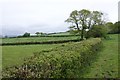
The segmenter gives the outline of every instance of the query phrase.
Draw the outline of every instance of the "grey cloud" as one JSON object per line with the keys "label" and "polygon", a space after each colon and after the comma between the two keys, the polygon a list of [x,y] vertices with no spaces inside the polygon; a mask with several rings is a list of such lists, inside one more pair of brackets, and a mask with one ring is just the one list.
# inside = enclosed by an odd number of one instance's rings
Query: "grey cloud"
{"label": "grey cloud", "polygon": [[[2,8],[2,10],[0,14],[0,18],[2,18],[1,25],[5,25],[7,26],[2,26],[3,28],[2,30],[4,35],[8,35],[9,34],[13,35],[14,34],[19,35],[17,34],[22,34],[25,32],[35,33],[36,31],[49,32],[55,32],[64,31],[68,30],[68,26],[70,26],[64,22],[69,16],[70,12],[74,10],[80,10],[84,8],[87,9],[94,10],[98,10],[103,11],[106,13],[108,13],[108,17],[111,19],[109,20],[113,22],[117,21],[118,15],[117,10],[117,5],[119,0],[14,0],[8,1],[10,0],[3,0],[5,1],[1,4],[0,8]],[[1,16],[2,13],[2,17]]]}

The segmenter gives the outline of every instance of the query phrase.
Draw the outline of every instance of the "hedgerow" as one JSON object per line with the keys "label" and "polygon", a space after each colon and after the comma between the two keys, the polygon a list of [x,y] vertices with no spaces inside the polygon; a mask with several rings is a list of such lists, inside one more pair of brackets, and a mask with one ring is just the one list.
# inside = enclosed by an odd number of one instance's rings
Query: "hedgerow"
{"label": "hedgerow", "polygon": [[42,51],[38,53],[34,53],[34,56],[31,57],[26,60],[24,64],[18,67],[7,68],[7,69],[3,71],[3,77],[6,78],[25,78],[23,79],[30,78],[77,78],[81,77],[82,70],[85,66],[89,66],[89,65],[91,61],[96,55],[99,49],[100,50],[102,46],[101,38],[93,38],[91,39],[86,40],[79,42],[72,42],[63,44],[59,47],[54,48],[56,49],[46,50]]}
{"label": "hedgerow", "polygon": [[33,42],[18,42],[6,43],[1,43],[0,45],[4,46],[7,45],[25,45],[38,44],[55,44],[68,42],[76,42],[81,40],[78,39],[73,39],[69,40],[65,40],[53,41],[45,41],[37,42],[39,41]]}
{"label": "hedgerow", "polygon": [[[29,36],[31,37],[69,37],[76,36],[80,36],[76,34],[71,34],[69,35],[38,35],[40,36],[34,35]],[[9,37],[12,38],[25,38],[22,36],[18,36],[16,37]]]}

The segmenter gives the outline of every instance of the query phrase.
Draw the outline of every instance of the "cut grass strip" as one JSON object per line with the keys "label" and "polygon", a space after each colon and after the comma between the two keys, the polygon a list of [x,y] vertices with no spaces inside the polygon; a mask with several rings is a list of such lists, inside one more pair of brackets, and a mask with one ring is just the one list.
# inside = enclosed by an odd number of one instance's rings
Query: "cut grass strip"
{"label": "cut grass strip", "polygon": [[97,54],[98,58],[89,68],[88,72],[86,72],[86,75],[85,73],[84,78],[117,78],[118,76],[118,35],[116,34],[112,35],[110,35],[111,39],[109,40],[103,40],[103,43],[104,47],[103,51],[101,51],[98,55]]}

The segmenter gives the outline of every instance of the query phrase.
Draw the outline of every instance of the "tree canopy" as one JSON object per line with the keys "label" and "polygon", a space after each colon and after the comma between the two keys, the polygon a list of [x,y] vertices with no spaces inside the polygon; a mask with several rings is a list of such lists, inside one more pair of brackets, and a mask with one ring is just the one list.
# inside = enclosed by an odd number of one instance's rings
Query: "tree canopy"
{"label": "tree canopy", "polygon": [[102,12],[96,11],[90,11],[86,9],[83,9],[79,11],[75,10],[71,12],[69,18],[64,22],[72,23],[71,27],[70,25],[70,30],[73,31],[75,31],[80,34],[81,38],[82,41],[84,38],[84,34],[86,33],[83,33],[87,30],[90,30],[93,26],[100,25],[106,24],[105,23],[105,21],[103,17],[104,17]]}

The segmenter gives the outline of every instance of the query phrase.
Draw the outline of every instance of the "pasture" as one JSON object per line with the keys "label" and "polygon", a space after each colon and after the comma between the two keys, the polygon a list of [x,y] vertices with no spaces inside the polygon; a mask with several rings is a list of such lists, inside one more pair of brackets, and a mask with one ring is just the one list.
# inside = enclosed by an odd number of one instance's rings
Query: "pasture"
{"label": "pasture", "polygon": [[24,58],[26,58],[32,56],[34,52],[39,52],[43,50],[51,49],[55,47],[59,46],[59,44],[54,44],[50,45],[46,44],[47,45],[26,45],[12,46],[3,46],[2,49],[2,67],[5,68],[9,66],[18,65],[22,64],[24,60]]}
{"label": "pasture", "polygon": [[[34,45],[34,44],[32,45],[21,45],[11,46],[13,45],[9,46],[11,45],[7,46],[2,46],[2,64],[3,68],[8,67],[6,66],[20,65],[22,62],[23,64],[24,58],[32,56],[34,52],[39,52],[43,50],[47,50],[58,46],[62,44],[47,44],[41,45],[43,44],[39,45]],[[78,38],[78,36],[72,36],[68,37],[35,37],[19,38],[4,38],[2,39],[2,43],[10,43],[25,42],[41,42],[56,41],[69,40],[73,40]],[[58,35],[63,34],[63,35],[66,33],[62,34],[64,33],[61,33]]]}

